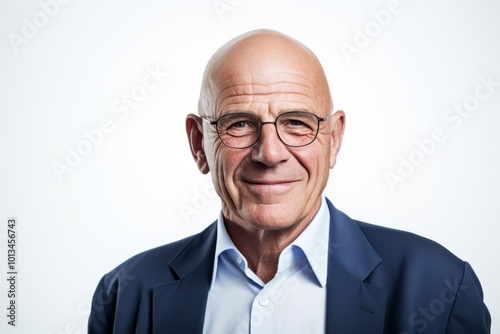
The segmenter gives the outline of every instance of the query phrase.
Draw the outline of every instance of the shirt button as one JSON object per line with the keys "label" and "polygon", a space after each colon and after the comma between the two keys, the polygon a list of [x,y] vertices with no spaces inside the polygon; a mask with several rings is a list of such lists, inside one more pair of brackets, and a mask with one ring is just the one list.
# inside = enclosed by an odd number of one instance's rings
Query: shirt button
{"label": "shirt button", "polygon": [[238,264],[241,264],[242,262],[242,261],[241,257],[237,257],[237,259],[236,259]]}
{"label": "shirt button", "polygon": [[267,306],[269,304],[269,300],[266,298],[262,298],[261,300],[260,298],[259,304],[262,306]]}

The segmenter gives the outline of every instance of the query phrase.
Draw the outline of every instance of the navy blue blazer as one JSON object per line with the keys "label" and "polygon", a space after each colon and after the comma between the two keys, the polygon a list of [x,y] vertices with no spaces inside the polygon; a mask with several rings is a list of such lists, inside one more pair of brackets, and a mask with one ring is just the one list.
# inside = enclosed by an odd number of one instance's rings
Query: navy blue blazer
{"label": "navy blue blazer", "polygon": [[[406,333],[445,334],[475,334],[490,333],[490,315],[483,301],[483,294],[479,281],[468,263],[461,260],[437,243],[410,233],[377,226],[353,220],[338,210],[328,201],[331,220],[330,224],[326,317],[325,333],[351,334]],[[134,333],[202,333],[208,292],[212,275],[216,238],[216,224],[212,224],[201,233],[173,243],[144,252],[129,259],[102,278],[94,294],[88,328],[88,334],[115,333],[119,334]]]}

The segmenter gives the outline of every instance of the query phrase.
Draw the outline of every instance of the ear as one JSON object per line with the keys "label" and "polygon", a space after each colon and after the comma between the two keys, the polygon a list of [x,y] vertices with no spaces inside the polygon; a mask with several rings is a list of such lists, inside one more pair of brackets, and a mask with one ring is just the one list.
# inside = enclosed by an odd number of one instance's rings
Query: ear
{"label": "ear", "polygon": [[331,134],[332,136],[331,146],[330,159],[330,168],[334,167],[336,163],[336,159],[340,149],[343,137],[345,125],[345,115],[344,111],[340,110],[333,114],[331,118],[332,130]]}
{"label": "ear", "polygon": [[193,114],[189,114],[186,119],[186,130],[188,137],[189,142],[192,155],[199,169],[203,174],[207,174],[209,172],[209,168],[203,145],[203,128],[202,119],[198,116]]}

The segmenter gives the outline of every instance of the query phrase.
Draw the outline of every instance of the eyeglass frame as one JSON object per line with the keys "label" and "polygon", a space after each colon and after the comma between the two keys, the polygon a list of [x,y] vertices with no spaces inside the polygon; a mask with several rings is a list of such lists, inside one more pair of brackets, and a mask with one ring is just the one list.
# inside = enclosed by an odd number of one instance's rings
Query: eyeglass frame
{"label": "eyeglass frame", "polygon": [[[269,121],[263,122],[260,118],[253,114],[249,113],[242,112],[227,114],[221,116],[213,121],[203,116],[200,116],[201,119],[211,125],[215,125],[217,134],[222,143],[226,146],[231,148],[238,149],[245,149],[251,147],[256,144],[260,137],[262,132],[262,126],[266,124],[273,124],[275,127],[276,133],[278,137],[283,144],[288,147],[304,147],[309,145],[313,143],[316,139],[319,132],[320,127],[320,123],[329,119],[333,114],[333,112],[323,117],[320,117],[315,114],[311,112],[296,110],[298,111],[290,111],[279,114],[275,119],[274,122]],[[230,115],[234,115],[237,114],[254,116],[258,119],[260,124],[258,133],[254,142],[249,145],[242,147],[236,147],[228,145],[222,138],[219,132],[218,123],[221,118]],[[309,143],[301,145],[290,145],[284,142],[280,135],[277,125],[277,120],[283,115],[289,114],[292,113],[297,113],[308,114],[313,116],[318,120],[316,132],[314,138]]]}

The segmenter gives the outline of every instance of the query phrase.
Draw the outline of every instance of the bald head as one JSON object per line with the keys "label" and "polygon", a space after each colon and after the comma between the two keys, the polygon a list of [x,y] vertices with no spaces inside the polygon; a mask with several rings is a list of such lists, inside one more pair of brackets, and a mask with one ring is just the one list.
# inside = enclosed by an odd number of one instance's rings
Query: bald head
{"label": "bald head", "polygon": [[309,86],[308,88],[314,90],[315,94],[327,112],[331,112],[333,108],[329,86],[321,64],[315,55],[304,45],[284,34],[270,30],[256,30],[241,35],[231,40],[221,47],[212,57],[207,65],[202,84],[199,102],[199,114],[216,118],[221,108],[219,97],[224,90],[232,89],[237,83],[239,78],[245,78],[256,84],[252,88],[252,92],[247,92],[250,94],[261,93],[254,90],[259,87],[259,83],[266,84],[278,76],[285,77],[287,81],[296,81],[300,84]]}

